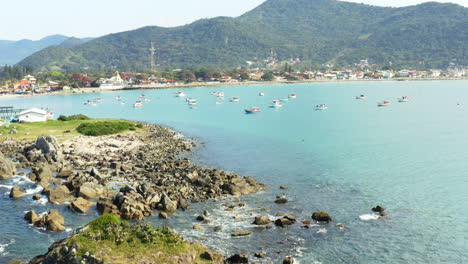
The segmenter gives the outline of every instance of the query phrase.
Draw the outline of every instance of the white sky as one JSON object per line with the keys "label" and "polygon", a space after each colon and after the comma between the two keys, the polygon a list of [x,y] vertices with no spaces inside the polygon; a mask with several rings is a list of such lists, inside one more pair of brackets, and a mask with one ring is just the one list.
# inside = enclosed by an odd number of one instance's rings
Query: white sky
{"label": "white sky", "polygon": [[[56,34],[79,37],[93,37],[154,25],[167,27],[187,24],[199,19],[220,16],[238,16],[261,4],[265,0],[2,0],[0,40],[39,39],[46,36]],[[349,1],[375,5],[390,6],[404,6],[417,4],[426,1],[422,0],[351,0]],[[441,0],[441,2],[451,2],[460,4],[468,7],[468,0]]]}

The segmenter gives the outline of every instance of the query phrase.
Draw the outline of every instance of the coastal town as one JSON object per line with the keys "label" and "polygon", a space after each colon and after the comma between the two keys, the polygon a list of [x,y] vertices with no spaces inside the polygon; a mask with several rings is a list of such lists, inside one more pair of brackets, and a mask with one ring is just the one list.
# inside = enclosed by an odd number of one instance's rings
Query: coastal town
{"label": "coastal town", "polygon": [[267,70],[257,68],[253,69],[239,68],[227,71],[217,71],[205,69],[193,70],[184,70],[178,69],[168,72],[142,73],[126,72],[110,72],[106,74],[90,74],[70,73],[66,74],[58,72],[38,73],[38,77],[28,74],[18,78],[6,78],[0,74],[0,94],[28,95],[61,92],[81,93],[92,90],[86,88],[99,88],[103,90],[136,89],[152,89],[178,87],[187,87],[217,85],[237,85],[268,82],[286,83],[332,81],[397,80],[434,80],[463,79],[468,77],[468,70],[464,67],[450,67],[446,69],[414,70],[403,69],[399,70],[384,69],[374,70],[360,66],[354,69],[326,70],[311,70],[303,71]]}

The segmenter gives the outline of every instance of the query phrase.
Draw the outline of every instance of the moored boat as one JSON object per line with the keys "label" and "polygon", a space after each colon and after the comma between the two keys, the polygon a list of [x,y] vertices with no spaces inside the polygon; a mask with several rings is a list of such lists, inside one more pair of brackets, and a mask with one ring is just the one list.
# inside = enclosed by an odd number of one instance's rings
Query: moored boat
{"label": "moored boat", "polygon": [[138,97],[143,98],[145,98],[145,96],[146,95],[142,94]]}
{"label": "moored boat", "polygon": [[317,110],[324,110],[328,109],[328,106],[324,104],[318,104],[320,105],[316,105],[314,109]]}
{"label": "moored boat", "polygon": [[388,106],[390,105],[390,102],[388,101],[384,101],[380,102],[377,104],[379,107]]}
{"label": "moored boat", "polygon": [[260,96],[265,96],[265,93],[264,92],[260,92],[259,95]]}
{"label": "moored boat", "polygon": [[187,100],[188,104],[191,105],[196,105],[197,104],[197,100],[195,99],[189,98],[191,99]]}
{"label": "moored boat", "polygon": [[185,97],[186,95],[184,92],[180,91],[176,93],[178,94],[175,96],[180,97]]}
{"label": "moored boat", "polygon": [[297,97],[295,93],[291,93],[289,96],[289,98],[295,99]]}
{"label": "moored boat", "polygon": [[278,100],[274,100],[270,106],[270,107],[274,108],[277,107],[281,107],[284,105]]}
{"label": "moored boat", "polygon": [[232,97],[230,101],[233,102],[239,102],[240,98],[239,100],[239,97],[233,97],[233,99]]}
{"label": "moored boat", "polygon": [[403,96],[400,98],[398,98],[398,102],[408,102],[409,100],[408,96]]}
{"label": "moored boat", "polygon": [[137,101],[132,105],[135,107],[139,107],[143,106],[143,105],[142,101]]}
{"label": "moored boat", "polygon": [[254,113],[261,112],[261,109],[258,107],[254,107],[256,106],[252,107],[249,109],[245,109],[245,113],[250,114]]}
{"label": "moored boat", "polygon": [[365,99],[366,98],[365,95],[360,95],[355,97],[357,98],[355,99]]}

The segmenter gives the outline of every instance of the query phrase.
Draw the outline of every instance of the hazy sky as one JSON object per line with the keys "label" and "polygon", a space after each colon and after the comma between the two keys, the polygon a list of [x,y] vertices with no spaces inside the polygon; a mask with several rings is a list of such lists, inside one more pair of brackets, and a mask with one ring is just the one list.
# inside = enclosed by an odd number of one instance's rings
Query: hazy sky
{"label": "hazy sky", "polygon": [[[90,36],[95,37],[107,34],[135,29],[141,27],[150,25],[165,26],[175,26],[187,24],[201,18],[209,18],[217,16],[238,16],[261,4],[265,0],[70,0],[2,0],[1,26],[0,39],[16,40],[21,39],[37,39],[54,34],[61,34],[69,36],[84,37]],[[355,2],[361,2],[375,5],[406,6],[426,2],[425,0],[349,0]],[[439,2],[451,2],[460,4],[468,7],[468,0],[442,0]]]}

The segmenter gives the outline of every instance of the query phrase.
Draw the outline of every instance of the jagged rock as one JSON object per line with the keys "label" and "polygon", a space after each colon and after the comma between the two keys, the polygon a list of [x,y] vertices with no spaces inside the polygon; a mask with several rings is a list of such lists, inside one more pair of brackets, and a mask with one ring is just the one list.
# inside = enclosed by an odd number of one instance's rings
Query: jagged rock
{"label": "jagged rock", "polygon": [[216,258],[215,257],[213,253],[209,251],[204,251],[206,252],[202,253],[200,257],[203,259],[207,260],[212,261]]}
{"label": "jagged rock", "polygon": [[275,202],[275,203],[280,204],[284,204],[288,202],[288,200],[286,196],[277,196]]}
{"label": "jagged rock", "polygon": [[289,256],[287,257],[283,260],[283,264],[294,264],[295,262],[293,258]]}
{"label": "jagged rock", "polygon": [[258,225],[266,225],[270,223],[271,223],[271,221],[268,216],[262,215],[258,216],[256,216],[254,221],[253,224]]}
{"label": "jagged rock", "polygon": [[111,198],[101,198],[97,203],[97,209],[101,214],[105,214],[109,213],[113,214],[117,216],[120,216],[120,212],[116,205],[114,204]]}
{"label": "jagged rock", "polygon": [[386,213],[384,211],[387,209],[379,205],[375,206],[377,207],[372,208],[372,211],[379,213],[382,216],[386,216]]}
{"label": "jagged rock", "polygon": [[45,189],[44,194],[48,196],[49,202],[54,203],[63,203],[68,201],[72,199],[73,198],[70,191],[66,186],[62,185],[55,188]]}
{"label": "jagged rock", "polygon": [[198,230],[200,230],[204,228],[199,224],[195,224],[194,226],[193,224],[193,229]]}
{"label": "jagged rock", "polygon": [[9,195],[10,198],[15,199],[21,198],[25,196],[26,194],[27,193],[18,186],[16,186],[12,188]]}
{"label": "jagged rock", "polygon": [[252,232],[248,230],[236,230],[231,233],[231,236],[236,237],[244,236],[248,236],[252,234]]}
{"label": "jagged rock", "polygon": [[162,196],[161,203],[163,210],[170,212],[172,211],[176,211],[177,209],[177,202],[173,201],[165,194]]}
{"label": "jagged rock", "polygon": [[65,221],[64,222],[64,217],[57,212],[59,211],[54,210],[50,210],[48,213],[43,216],[40,220],[33,222],[35,226],[40,227],[44,227],[48,230],[56,232],[64,231],[65,229],[64,225]]}
{"label": "jagged rock", "polygon": [[76,211],[82,213],[87,213],[87,212],[93,204],[93,203],[87,200],[82,198],[83,197],[79,197],[68,206],[71,210]]}
{"label": "jagged rock", "polygon": [[2,153],[0,153],[0,180],[8,179],[9,178],[13,177],[16,173],[16,168],[14,163],[4,157]]}
{"label": "jagged rock", "polygon": [[159,218],[166,219],[168,218],[168,214],[164,212],[160,212],[159,214]]}
{"label": "jagged rock", "polygon": [[266,253],[262,252],[258,252],[254,254],[255,257],[260,258],[265,258],[266,257]]}
{"label": "jagged rock", "polygon": [[90,176],[91,176],[97,180],[98,182],[103,183],[107,178],[108,177],[98,171],[94,166],[90,171]]}
{"label": "jagged rock", "polygon": [[35,146],[36,148],[46,155],[50,155],[57,162],[59,145],[57,140],[55,137],[51,136],[43,137],[45,136],[40,136],[36,139]]}
{"label": "jagged rock", "polygon": [[222,226],[215,226],[213,230],[216,232],[218,232],[222,231]]}
{"label": "jagged rock", "polygon": [[329,215],[328,213],[324,212],[314,212],[312,215],[312,219],[316,221],[323,222],[328,222],[332,221],[332,219]]}
{"label": "jagged rock", "polygon": [[201,215],[197,216],[196,220],[198,221],[202,221],[202,222],[207,220],[208,219],[204,216],[206,215]]}
{"label": "jagged rock", "polygon": [[236,264],[245,263],[249,263],[248,256],[247,254],[236,254],[226,259],[226,262],[229,264]]}
{"label": "jagged rock", "polygon": [[40,200],[42,198],[41,194],[36,194],[33,196],[33,200]]}
{"label": "jagged rock", "polygon": [[288,186],[280,186],[279,188],[283,190],[287,190],[288,188]]}
{"label": "jagged rock", "polygon": [[25,214],[24,219],[29,223],[34,224],[39,221],[40,221],[41,218],[40,217],[34,210],[30,210],[32,211],[29,211]]}

